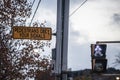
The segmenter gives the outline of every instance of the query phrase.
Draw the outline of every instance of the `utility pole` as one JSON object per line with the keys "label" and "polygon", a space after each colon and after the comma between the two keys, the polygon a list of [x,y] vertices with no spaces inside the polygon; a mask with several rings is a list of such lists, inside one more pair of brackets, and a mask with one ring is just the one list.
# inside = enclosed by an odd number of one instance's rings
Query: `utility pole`
{"label": "utility pole", "polygon": [[58,77],[57,80],[67,80],[67,74],[63,74],[64,71],[67,71],[67,63],[68,49],[68,31],[69,17],[69,0],[57,0],[57,26],[56,41],[56,54],[55,69],[55,74],[59,76]]}

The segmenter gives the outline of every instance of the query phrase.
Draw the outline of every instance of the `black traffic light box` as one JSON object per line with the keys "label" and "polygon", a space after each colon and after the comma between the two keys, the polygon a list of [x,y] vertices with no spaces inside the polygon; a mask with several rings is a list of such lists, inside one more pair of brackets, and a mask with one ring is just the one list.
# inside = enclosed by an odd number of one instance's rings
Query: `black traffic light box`
{"label": "black traffic light box", "polygon": [[52,73],[55,73],[56,59],[56,48],[52,49],[52,56],[51,65]]}
{"label": "black traffic light box", "polygon": [[91,52],[92,66],[92,71],[98,73],[105,72],[106,70],[107,64],[106,53],[106,49],[107,45],[105,44],[91,44]]}
{"label": "black traffic light box", "polygon": [[107,45],[105,44],[91,44],[91,55],[93,59],[96,58],[94,59],[103,58],[103,59],[106,58],[106,49]]}
{"label": "black traffic light box", "polygon": [[52,50],[52,60],[56,60],[56,48],[55,48],[53,49]]}
{"label": "black traffic light box", "polygon": [[95,72],[99,73],[104,72],[106,71],[107,63],[107,59],[92,59],[92,71]]}

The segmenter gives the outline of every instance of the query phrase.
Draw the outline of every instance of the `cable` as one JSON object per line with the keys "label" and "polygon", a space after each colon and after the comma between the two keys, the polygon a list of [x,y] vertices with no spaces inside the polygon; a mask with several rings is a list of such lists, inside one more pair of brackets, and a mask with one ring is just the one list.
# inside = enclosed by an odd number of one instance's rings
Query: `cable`
{"label": "cable", "polygon": [[80,5],[80,6],[73,11],[69,16],[69,17],[73,15],[79,8],[87,2],[87,0],[86,0],[81,4]]}
{"label": "cable", "polygon": [[34,13],[30,23],[29,26],[31,26],[31,24],[34,18],[37,11],[40,4],[41,0],[39,0],[37,7]]}
{"label": "cable", "polygon": [[35,0],[34,0],[31,6],[31,9],[33,7]]}

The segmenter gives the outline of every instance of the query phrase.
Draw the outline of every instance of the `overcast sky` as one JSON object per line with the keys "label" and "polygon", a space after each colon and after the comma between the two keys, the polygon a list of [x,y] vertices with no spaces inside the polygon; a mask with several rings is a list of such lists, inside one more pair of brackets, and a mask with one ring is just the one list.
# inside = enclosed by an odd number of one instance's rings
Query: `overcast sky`
{"label": "overcast sky", "polygon": [[[69,19],[69,35],[68,54],[68,68],[72,68],[72,70],[78,70],[87,68],[91,68],[91,57],[90,44],[94,44],[97,41],[120,41],[120,0],[87,0],[87,2],[72,15]],[[46,25],[47,27],[51,27],[53,32],[57,31],[56,30],[56,22],[57,0],[41,0],[41,2],[37,12],[33,21],[37,21],[42,22],[46,21],[47,22]],[[107,51],[108,67],[114,67],[113,62],[114,64],[115,59],[115,55],[117,55],[120,51],[120,44],[108,44],[107,47]],[[80,4],[85,0],[70,0],[70,14],[77,8],[81,5]],[[56,47],[55,46],[55,37],[53,37],[51,41],[52,43],[52,48]],[[34,8],[36,8],[38,1],[39,0],[34,0],[36,1],[33,8],[33,9],[33,13],[35,9]],[[118,68],[119,68],[119,66],[115,67]],[[29,20],[28,21],[29,23]]]}

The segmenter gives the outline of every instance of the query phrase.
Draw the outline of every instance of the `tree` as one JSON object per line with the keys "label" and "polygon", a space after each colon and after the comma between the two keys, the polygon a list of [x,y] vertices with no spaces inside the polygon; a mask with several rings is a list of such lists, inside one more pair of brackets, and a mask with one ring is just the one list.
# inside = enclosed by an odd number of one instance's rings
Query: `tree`
{"label": "tree", "polygon": [[116,65],[120,65],[120,53],[117,55],[116,56],[115,63]]}
{"label": "tree", "polygon": [[[45,42],[46,41],[30,40],[19,40],[21,39],[14,40],[12,37],[12,27],[15,26],[25,26],[26,24],[26,19],[30,17],[31,13],[31,3],[26,0],[0,0],[0,56],[1,54],[0,59],[0,80],[14,80],[12,79],[18,80],[16,79],[23,80],[32,77],[36,77],[37,75],[37,71],[42,71],[44,72],[48,70],[49,72],[50,70],[50,57],[44,56],[42,58],[39,52],[36,53],[34,50],[35,49],[39,49],[43,51],[45,46],[50,47],[50,43],[49,41]],[[34,23],[33,26],[35,27],[39,27],[38,23]]]}

